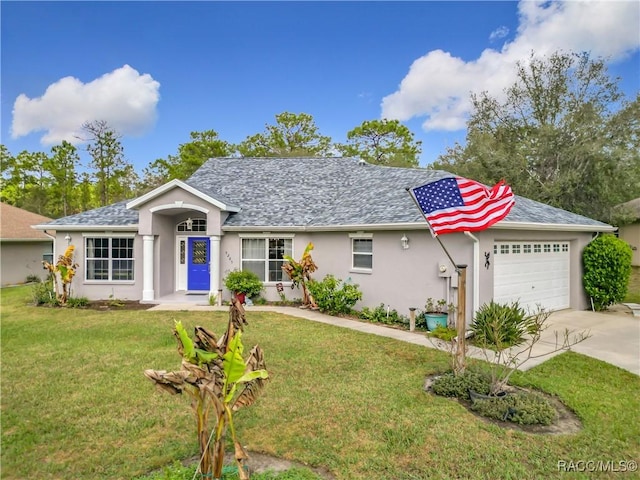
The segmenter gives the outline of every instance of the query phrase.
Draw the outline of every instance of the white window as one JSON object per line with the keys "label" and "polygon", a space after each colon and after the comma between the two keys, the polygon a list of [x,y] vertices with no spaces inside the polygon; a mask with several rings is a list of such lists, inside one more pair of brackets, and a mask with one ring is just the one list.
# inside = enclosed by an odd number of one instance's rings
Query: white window
{"label": "white window", "polygon": [[206,219],[202,218],[195,218],[193,219],[189,218],[184,221],[177,224],[176,229],[177,232],[206,232]]}
{"label": "white window", "polygon": [[277,282],[289,280],[281,269],[285,262],[283,255],[292,256],[292,238],[242,238],[241,255],[241,269],[255,272],[263,282]]}
{"label": "white window", "polygon": [[373,264],[373,238],[359,238],[351,238],[352,248],[352,269],[372,270]]}
{"label": "white window", "polygon": [[85,240],[85,280],[113,281],[134,281],[134,251],[133,247],[134,239],[131,237],[87,237]]}

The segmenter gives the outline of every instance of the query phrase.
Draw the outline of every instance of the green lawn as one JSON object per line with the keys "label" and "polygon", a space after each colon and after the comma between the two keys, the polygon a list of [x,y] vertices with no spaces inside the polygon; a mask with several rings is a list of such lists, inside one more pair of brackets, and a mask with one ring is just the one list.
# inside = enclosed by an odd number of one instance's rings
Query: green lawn
{"label": "green lawn", "polygon": [[[480,420],[453,400],[432,396],[421,391],[425,375],[448,369],[448,356],[443,352],[290,317],[264,313],[249,313],[244,342],[247,348],[259,341],[264,350],[272,379],[257,404],[237,414],[238,436],[249,449],[330,469],[338,479],[513,479],[566,478],[566,474],[557,470],[558,462],[640,460],[640,381],[636,375],[575,353],[561,355],[514,379],[557,395],[579,415],[585,427],[578,435],[542,436],[504,430]],[[142,373],[144,369],[178,369],[179,361],[171,331],[174,317],[191,327],[199,323],[220,332],[227,313],[196,312],[96,311],[28,307],[29,287],[2,289],[2,380],[1,389],[2,435],[2,479],[46,478],[51,479],[129,479],[197,454],[195,430],[187,399],[158,392]],[[594,478],[593,474],[583,473],[570,478]]]}
{"label": "green lawn", "polygon": [[624,302],[640,303],[640,267],[632,267],[632,271],[628,288],[627,296],[625,298]]}

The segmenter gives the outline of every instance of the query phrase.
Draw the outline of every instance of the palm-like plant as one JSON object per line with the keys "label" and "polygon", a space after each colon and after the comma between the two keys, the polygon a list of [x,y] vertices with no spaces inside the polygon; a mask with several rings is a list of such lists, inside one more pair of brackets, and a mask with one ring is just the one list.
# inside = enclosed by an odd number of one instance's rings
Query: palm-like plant
{"label": "palm-like plant", "polygon": [[70,294],[70,288],[72,280],[75,275],[78,264],[73,262],[73,258],[75,247],[74,245],[69,245],[62,256],[60,255],[55,265],[45,261],[43,261],[44,267],[52,274],[55,290],[56,298],[62,305],[66,304]]}
{"label": "palm-like plant", "polygon": [[[240,480],[250,479],[243,462],[249,457],[237,438],[233,421],[233,413],[242,407],[252,405],[263,388],[268,375],[262,351],[258,345],[252,348],[246,360],[242,357],[244,348],[241,340],[243,325],[247,324],[242,305],[235,298],[231,305],[227,329],[219,340],[211,331],[199,326],[195,326],[195,339],[191,338],[180,321],[175,322],[174,333],[178,343],[178,351],[182,357],[181,369],[174,372],[147,370],[143,373],[160,388],[172,394],[186,393],[192,397],[192,407],[196,416],[198,437],[201,455],[199,469],[202,475],[217,479],[221,478],[224,459],[224,447],[227,427],[234,443],[236,460]],[[215,417],[215,423],[211,424],[210,419],[211,412]]]}
{"label": "palm-like plant", "polygon": [[317,309],[318,307],[310,293],[307,286],[307,282],[311,279],[310,274],[316,271],[318,267],[314,262],[311,256],[311,251],[315,246],[310,242],[305,249],[299,262],[295,261],[291,256],[285,255],[283,257],[287,262],[282,266],[282,270],[288,275],[292,282],[292,288],[300,286],[303,294],[303,308],[308,308]]}

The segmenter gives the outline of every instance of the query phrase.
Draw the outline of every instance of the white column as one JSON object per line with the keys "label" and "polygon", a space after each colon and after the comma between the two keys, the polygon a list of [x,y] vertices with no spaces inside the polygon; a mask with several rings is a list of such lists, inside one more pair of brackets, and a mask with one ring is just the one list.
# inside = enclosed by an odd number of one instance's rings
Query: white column
{"label": "white column", "polygon": [[142,301],[153,301],[155,298],[153,286],[154,280],[154,235],[143,235],[143,284]]}
{"label": "white column", "polygon": [[216,235],[213,235],[209,237],[210,239],[210,263],[209,267],[210,273],[210,288],[209,295],[218,295],[220,288],[220,236]]}

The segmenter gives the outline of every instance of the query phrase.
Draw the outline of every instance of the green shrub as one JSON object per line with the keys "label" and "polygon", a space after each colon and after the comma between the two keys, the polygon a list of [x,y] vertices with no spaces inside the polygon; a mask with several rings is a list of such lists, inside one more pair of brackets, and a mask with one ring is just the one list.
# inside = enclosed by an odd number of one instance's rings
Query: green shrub
{"label": "green shrub", "polygon": [[408,319],[400,314],[394,309],[387,309],[382,302],[381,304],[372,309],[365,307],[360,311],[358,315],[361,319],[376,323],[381,323],[390,325],[395,324],[408,324]]}
{"label": "green shrub", "polygon": [[434,393],[441,396],[452,397],[463,399],[470,399],[469,392],[470,389],[482,394],[487,395],[490,390],[490,380],[486,375],[468,370],[457,376],[452,372],[448,372],[434,380],[431,388]]}
{"label": "green shrub", "polygon": [[31,287],[31,294],[34,306],[47,305],[58,305],[54,291],[53,284],[51,281],[45,281],[43,282],[34,283]]}
{"label": "green shrub", "polygon": [[81,308],[85,307],[89,305],[89,299],[86,297],[69,297],[66,304],[68,307],[75,308]]}
{"label": "green shrub", "polygon": [[250,298],[259,295],[263,288],[263,284],[259,277],[254,272],[243,270],[235,270],[231,272],[224,278],[224,282],[227,289],[234,293],[243,293]]}
{"label": "green shrub", "polygon": [[531,331],[533,327],[532,323],[532,319],[520,306],[518,302],[514,302],[510,304],[500,304],[492,301],[481,306],[476,313],[471,329],[474,334],[474,342],[480,346],[498,349],[502,349],[521,344],[525,339],[525,334]]}
{"label": "green shrub", "polygon": [[359,289],[357,284],[345,283],[331,275],[326,275],[322,281],[310,280],[308,284],[308,288],[319,308],[322,312],[330,314],[346,314],[351,313],[353,307],[357,301],[362,299],[362,293]]}
{"label": "green shrub", "polygon": [[557,416],[556,410],[547,399],[538,394],[530,392],[520,392],[515,394],[511,394],[501,398],[493,398],[478,400],[474,401],[471,407],[472,410],[483,416],[503,421],[508,421],[523,425],[549,425],[554,422]]}
{"label": "green shrub", "polygon": [[26,277],[26,283],[37,283],[41,281],[40,277],[34,274],[31,274]]}
{"label": "green shrub", "polygon": [[456,329],[439,325],[432,331],[427,334],[432,337],[438,338],[445,341],[450,341],[454,339],[457,335],[457,331]]}
{"label": "green shrub", "polygon": [[608,234],[599,236],[588,244],[583,251],[583,257],[584,273],[583,282],[586,293],[592,299],[594,307],[597,311],[605,310],[608,306],[622,301],[626,297],[631,271],[632,250],[627,243],[612,235]]}

